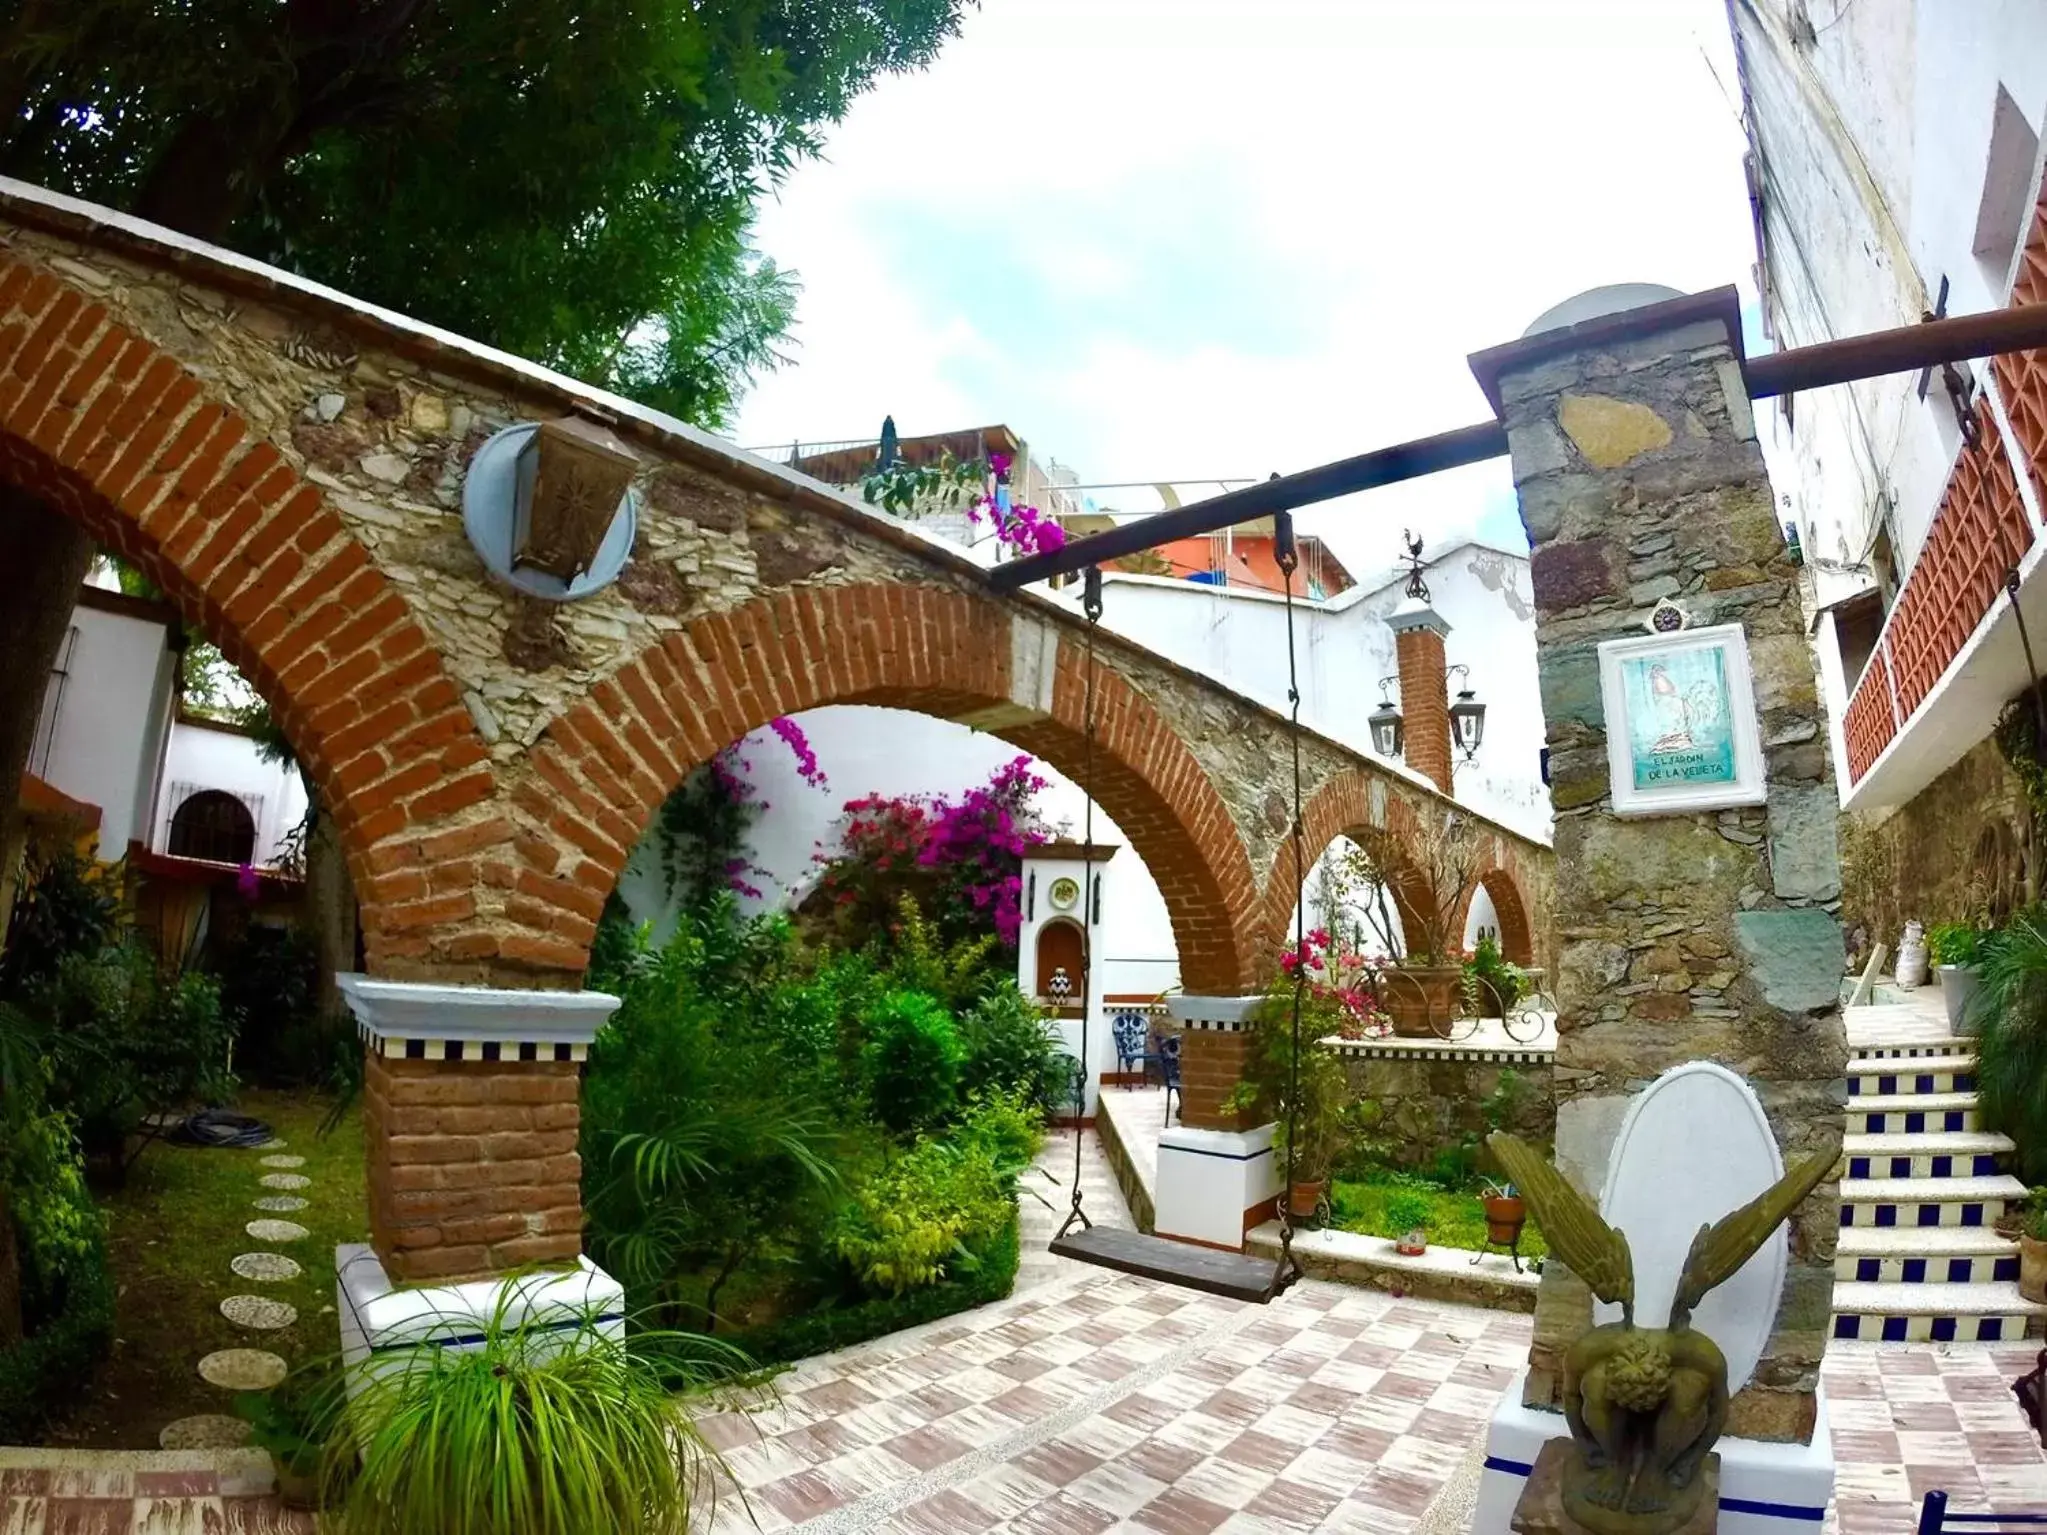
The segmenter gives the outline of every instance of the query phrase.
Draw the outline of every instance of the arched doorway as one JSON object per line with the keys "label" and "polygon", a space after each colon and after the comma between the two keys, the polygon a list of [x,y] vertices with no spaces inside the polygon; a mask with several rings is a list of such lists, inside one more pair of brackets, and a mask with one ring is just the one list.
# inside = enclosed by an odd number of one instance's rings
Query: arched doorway
{"label": "arched doorway", "polygon": [[252,863],[257,829],[248,807],[235,795],[222,790],[202,790],[186,797],[173,813],[165,850],[173,856],[213,862],[242,865]]}

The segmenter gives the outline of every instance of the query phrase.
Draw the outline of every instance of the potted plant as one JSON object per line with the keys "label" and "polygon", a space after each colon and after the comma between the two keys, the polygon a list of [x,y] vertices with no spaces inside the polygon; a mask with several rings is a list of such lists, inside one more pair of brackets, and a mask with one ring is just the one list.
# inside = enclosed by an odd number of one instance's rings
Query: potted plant
{"label": "potted plant", "polygon": [[1344,1006],[1328,990],[1302,984],[1299,1061],[1294,1058],[1294,984],[1284,973],[1267,993],[1253,1017],[1254,1032],[1242,1079],[1224,1104],[1225,1110],[1266,1117],[1276,1122],[1274,1149],[1277,1167],[1292,1170],[1287,1195],[1289,1214],[1297,1219],[1311,1219],[1319,1209],[1333,1165],[1347,1138],[1346,1114],[1351,1094],[1342,1063],[1323,1040],[1339,1032]]}
{"label": "potted plant", "polygon": [[1355,843],[1339,858],[1341,884],[1362,895],[1361,908],[1371,924],[1376,942],[1395,959],[1375,980],[1377,1008],[1389,1015],[1396,1035],[1419,1038],[1443,1035],[1467,1007],[1466,969],[1453,923],[1459,921],[1484,865],[1484,843],[1475,820],[1453,808],[1439,817],[1423,817],[1397,848]]}
{"label": "potted plant", "polygon": [[1953,1033],[1959,1035],[1974,1032],[1974,1023],[1968,1016],[1970,1001],[1976,991],[1985,933],[1972,923],[1942,923],[1932,928],[1927,936],[1928,949],[1939,977],[1948,1024]]}
{"label": "potted plant", "polygon": [[1481,1202],[1487,1226],[1487,1241],[1494,1245],[1512,1248],[1517,1242],[1526,1218],[1525,1202],[1511,1183],[1502,1184],[1487,1180]]}
{"label": "potted plant", "polygon": [[2036,1303],[2047,1302],[2047,1188],[2035,1188],[2029,1196],[2019,1239],[2020,1259],[2019,1288],[2022,1298]]}
{"label": "potted plant", "polygon": [[1426,1230],[1433,1211],[1428,1198],[1416,1190],[1404,1189],[1393,1194],[1386,1203],[1386,1219],[1396,1233],[1394,1239],[1397,1253],[1409,1256],[1420,1256],[1427,1251]]}
{"label": "potted plant", "polygon": [[308,1510],[323,1508],[323,1472],[342,1417],[345,1398],[340,1372],[328,1361],[297,1367],[271,1392],[243,1392],[235,1398],[235,1413],[251,1426],[251,1441],[272,1456],[280,1499],[289,1507]]}
{"label": "potted plant", "polygon": [[1530,989],[1530,979],[1522,969],[1506,959],[1494,937],[1483,933],[1464,965],[1464,999],[1474,1017],[1503,1019]]}

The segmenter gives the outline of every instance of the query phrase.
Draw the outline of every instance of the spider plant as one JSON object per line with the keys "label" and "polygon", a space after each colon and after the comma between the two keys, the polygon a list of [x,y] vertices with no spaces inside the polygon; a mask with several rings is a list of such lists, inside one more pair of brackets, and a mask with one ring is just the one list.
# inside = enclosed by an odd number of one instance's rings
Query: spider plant
{"label": "spider plant", "polygon": [[2017,1143],[2021,1174],[2030,1183],[2047,1182],[2047,909],[2035,907],[2016,913],[2004,929],[1982,941],[1978,987],[1970,1003],[1970,1016],[1980,1030],[1977,1040],[1977,1083],[1985,1126],[2009,1134]]}
{"label": "spider plant", "polygon": [[751,1365],[736,1349],[700,1336],[635,1330],[624,1339],[605,1332],[594,1314],[549,1313],[536,1323],[518,1304],[520,1284],[513,1282],[487,1320],[453,1323],[481,1339],[472,1347],[420,1345],[407,1354],[379,1356],[357,1375],[350,1430],[329,1443],[326,1467],[330,1487],[342,1488],[335,1529],[347,1535],[572,1535],[601,1530],[626,1535],[684,1535],[699,1498],[715,1499],[720,1457],[694,1425],[696,1409],[742,1407],[739,1380]]}

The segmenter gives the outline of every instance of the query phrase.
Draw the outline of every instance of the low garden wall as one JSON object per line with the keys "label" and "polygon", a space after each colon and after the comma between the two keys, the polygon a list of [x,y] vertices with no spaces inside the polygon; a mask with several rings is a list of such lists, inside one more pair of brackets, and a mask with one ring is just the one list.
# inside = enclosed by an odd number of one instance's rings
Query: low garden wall
{"label": "low garden wall", "polygon": [[1396,1167],[1429,1170],[1444,1157],[1467,1151],[1495,1127],[1546,1142],[1554,1129],[1553,1050],[1462,1046],[1431,1042],[1349,1041],[1337,1046],[1353,1095],[1359,1136],[1350,1148]]}

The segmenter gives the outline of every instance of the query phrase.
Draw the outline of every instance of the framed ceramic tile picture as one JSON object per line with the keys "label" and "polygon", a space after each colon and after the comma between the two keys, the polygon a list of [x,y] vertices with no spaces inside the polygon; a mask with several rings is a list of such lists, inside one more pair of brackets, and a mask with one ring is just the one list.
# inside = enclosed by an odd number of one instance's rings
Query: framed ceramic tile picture
{"label": "framed ceramic tile picture", "polygon": [[1677,814],[1764,803],[1766,792],[1751,672],[1744,631],[1736,624],[1602,642],[1598,649],[1607,732],[1613,810],[1619,815]]}

